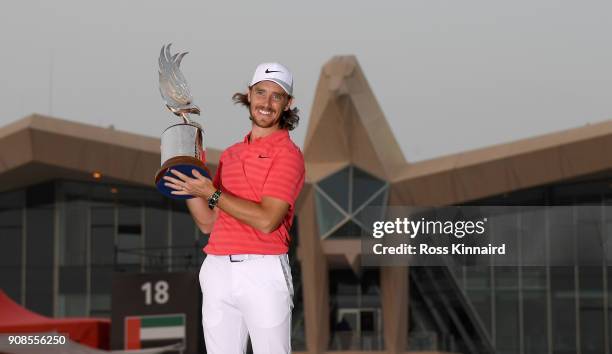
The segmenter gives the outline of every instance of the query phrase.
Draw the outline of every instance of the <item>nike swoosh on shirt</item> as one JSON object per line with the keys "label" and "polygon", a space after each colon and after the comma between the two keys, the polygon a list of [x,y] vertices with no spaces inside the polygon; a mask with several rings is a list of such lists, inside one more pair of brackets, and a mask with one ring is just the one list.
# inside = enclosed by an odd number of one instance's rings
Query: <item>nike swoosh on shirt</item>
{"label": "nike swoosh on shirt", "polygon": [[269,156],[264,156],[260,154],[258,157],[259,158],[269,158]]}

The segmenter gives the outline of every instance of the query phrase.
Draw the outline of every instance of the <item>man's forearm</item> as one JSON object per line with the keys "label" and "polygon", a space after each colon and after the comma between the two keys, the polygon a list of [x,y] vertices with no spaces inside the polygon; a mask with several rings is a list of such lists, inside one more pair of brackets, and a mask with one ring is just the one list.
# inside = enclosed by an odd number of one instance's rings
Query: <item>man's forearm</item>
{"label": "man's forearm", "polygon": [[289,203],[281,199],[266,196],[262,197],[261,202],[254,202],[226,193],[221,194],[216,207],[211,211],[208,207],[208,198],[214,193],[216,189],[212,182],[207,178],[194,171],[195,178],[191,178],[177,171],[171,170],[179,179],[168,176],[164,177],[168,186],[175,189],[172,193],[178,195],[193,195],[198,197],[186,200],[188,207],[195,221],[204,233],[210,233],[218,214],[219,209],[240,221],[265,233],[269,233],[275,230],[281,223],[290,207]]}
{"label": "man's forearm", "polygon": [[208,207],[208,203],[204,198],[194,197],[196,198],[187,199],[186,203],[190,212],[194,219],[194,220],[203,233],[207,234],[211,232],[212,228],[217,217],[217,210],[212,210]]}
{"label": "man's forearm", "polygon": [[284,208],[273,207],[267,208],[261,203],[251,201],[228,194],[222,194],[217,205],[217,207],[240,221],[265,233],[269,233],[277,229],[287,211],[288,207]]}

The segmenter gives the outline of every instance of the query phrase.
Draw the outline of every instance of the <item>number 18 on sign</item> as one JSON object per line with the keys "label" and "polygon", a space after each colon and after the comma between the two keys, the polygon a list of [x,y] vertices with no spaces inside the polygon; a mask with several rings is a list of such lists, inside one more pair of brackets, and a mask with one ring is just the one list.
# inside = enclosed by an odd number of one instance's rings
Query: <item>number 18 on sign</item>
{"label": "number 18 on sign", "polygon": [[169,300],[169,288],[168,281],[160,280],[154,283],[149,281],[144,283],[141,287],[141,289],[144,293],[144,301],[145,305],[158,304],[166,304]]}

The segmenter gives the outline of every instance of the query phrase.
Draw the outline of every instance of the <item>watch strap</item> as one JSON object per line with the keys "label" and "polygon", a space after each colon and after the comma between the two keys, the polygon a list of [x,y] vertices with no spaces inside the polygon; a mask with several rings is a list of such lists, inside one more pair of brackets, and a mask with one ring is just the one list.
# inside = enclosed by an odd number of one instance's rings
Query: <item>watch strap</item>
{"label": "watch strap", "polygon": [[222,193],[220,189],[218,190],[216,190],[208,199],[208,207],[212,210],[218,203],[221,193]]}

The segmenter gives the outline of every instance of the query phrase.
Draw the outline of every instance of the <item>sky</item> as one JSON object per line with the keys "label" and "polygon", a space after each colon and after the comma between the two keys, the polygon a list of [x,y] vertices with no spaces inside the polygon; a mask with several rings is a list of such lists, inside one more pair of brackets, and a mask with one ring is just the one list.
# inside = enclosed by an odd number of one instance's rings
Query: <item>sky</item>
{"label": "sky", "polygon": [[0,13],[1,76],[0,83],[0,127],[33,113],[37,113],[157,137],[176,119],[165,108],[158,91],[157,60],[162,44],[173,42],[173,50],[189,51],[181,66],[203,115],[197,120],[205,126],[205,145],[221,150],[244,136],[250,128],[244,108],[232,105],[231,97],[234,92],[244,91],[258,62],[279,61],[293,70],[296,105],[301,111],[301,125],[291,134],[298,145],[303,146],[316,86],[322,65],[334,55],[355,55],[408,161],[413,162],[612,119],[612,20],[612,1],[503,1],[411,1],[224,1],[42,1],[6,0]]}

